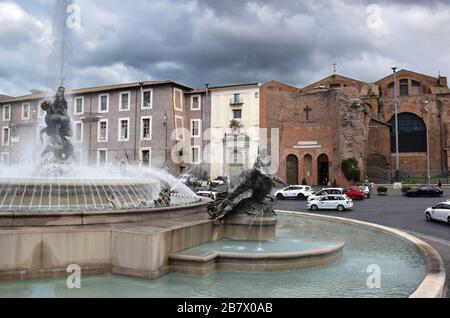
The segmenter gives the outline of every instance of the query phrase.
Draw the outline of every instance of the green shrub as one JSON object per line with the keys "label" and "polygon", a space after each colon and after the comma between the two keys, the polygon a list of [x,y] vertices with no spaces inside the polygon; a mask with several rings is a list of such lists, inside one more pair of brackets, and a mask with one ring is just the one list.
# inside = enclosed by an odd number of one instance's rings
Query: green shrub
{"label": "green shrub", "polygon": [[339,188],[340,187],[335,178],[332,185],[333,188]]}
{"label": "green shrub", "polygon": [[401,190],[404,194],[413,189],[409,186],[403,186]]}
{"label": "green shrub", "polygon": [[361,181],[361,170],[359,169],[359,165],[357,160],[353,158],[351,158],[342,161],[341,168],[343,172],[345,177],[348,181],[355,182],[355,183]]}
{"label": "green shrub", "polygon": [[386,193],[388,192],[388,188],[384,187],[385,186],[381,186],[377,188],[377,192],[380,193]]}
{"label": "green shrub", "polygon": [[302,186],[303,185],[307,186],[308,184],[306,178],[303,178],[302,182]]}

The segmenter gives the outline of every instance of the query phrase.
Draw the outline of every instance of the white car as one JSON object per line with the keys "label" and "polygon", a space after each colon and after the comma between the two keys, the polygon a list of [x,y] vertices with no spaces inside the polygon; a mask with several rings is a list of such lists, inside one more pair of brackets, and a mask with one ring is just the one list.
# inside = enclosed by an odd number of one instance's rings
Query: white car
{"label": "white car", "polygon": [[444,202],[426,210],[425,212],[426,220],[432,222],[430,221],[436,220],[446,222],[450,225],[450,202]]}
{"label": "white car", "polygon": [[307,186],[296,185],[294,186],[290,186],[284,189],[275,192],[275,197],[280,200],[287,199],[295,198],[301,200],[305,200],[309,197],[315,194],[314,190],[311,187]]}
{"label": "white car", "polygon": [[345,192],[343,188],[325,188],[320,191],[312,196],[309,197],[308,200],[309,201],[315,200],[327,195],[343,195]]}
{"label": "white car", "polygon": [[217,192],[209,191],[200,191],[196,193],[197,196],[202,197],[208,198],[214,201],[217,200]]}
{"label": "white car", "polygon": [[314,199],[308,202],[307,206],[309,210],[315,211],[322,210],[338,210],[340,213],[347,209],[351,209],[353,206],[353,202],[350,198],[345,195],[327,195],[318,199]]}
{"label": "white car", "polygon": [[362,192],[364,192],[364,193],[366,197],[366,198],[370,198],[371,192],[371,190],[369,186],[364,185],[359,187]]}

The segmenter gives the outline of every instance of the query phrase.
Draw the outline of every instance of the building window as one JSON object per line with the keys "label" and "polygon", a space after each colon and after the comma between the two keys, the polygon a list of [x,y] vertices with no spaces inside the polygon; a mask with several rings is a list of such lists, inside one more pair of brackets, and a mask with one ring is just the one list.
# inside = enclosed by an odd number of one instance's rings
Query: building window
{"label": "building window", "polygon": [[177,140],[179,141],[184,140],[184,121],[183,117],[177,116],[175,116],[175,121]]}
{"label": "building window", "polygon": [[99,96],[99,112],[101,113],[105,113],[109,111],[109,96],[108,94],[104,94]]}
{"label": "building window", "polygon": [[79,97],[75,98],[75,114],[83,114],[84,110],[84,97]]}
{"label": "building window", "polygon": [[[426,135],[427,133],[427,129],[425,124],[421,118],[414,114],[410,113],[402,113],[398,115],[399,131],[399,153],[408,153],[427,152],[427,139]],[[392,153],[396,153],[396,138],[395,115],[389,123],[391,124],[391,147]]]}
{"label": "building window", "polygon": [[142,91],[142,109],[152,109],[153,107],[153,94],[152,89],[147,89]]}
{"label": "building window", "polygon": [[30,119],[30,104],[28,103],[24,103],[26,104],[22,104],[22,120],[26,120]]}
{"label": "building window", "polygon": [[98,142],[107,142],[108,140],[108,120],[100,120],[98,124]]}
{"label": "building window", "polygon": [[98,151],[97,158],[97,162],[99,166],[106,166],[107,162],[107,150],[105,149],[99,149]]}
{"label": "building window", "polygon": [[233,110],[233,119],[242,119],[242,110],[240,109],[236,110]]}
{"label": "building window", "polygon": [[255,98],[258,99],[260,95],[259,92],[256,92],[255,94]]}
{"label": "building window", "polygon": [[196,111],[201,110],[201,96],[199,95],[193,95],[195,96],[191,96],[191,109],[192,111]]}
{"label": "building window", "polygon": [[11,119],[11,106],[9,105],[4,105],[3,108],[3,121],[10,121]]}
{"label": "building window", "polygon": [[149,148],[145,148],[147,149],[141,149],[141,162],[142,166],[149,167],[151,166],[151,149]]}
{"label": "building window", "polygon": [[129,111],[130,107],[130,92],[122,92],[124,93],[120,93],[120,111]]}
{"label": "building window", "polygon": [[9,153],[1,153],[0,156],[0,166],[4,166],[5,167],[9,165]]}
{"label": "building window", "polygon": [[81,143],[83,138],[83,123],[81,122],[75,122],[75,142]]}
{"label": "building window", "polygon": [[119,119],[119,141],[128,141],[129,139],[129,120],[128,118],[126,119]]}
{"label": "building window", "polygon": [[141,120],[141,139],[146,140],[151,140],[152,136],[152,117],[143,117]]}
{"label": "building window", "polygon": [[394,97],[394,90],[395,86],[393,82],[389,84],[387,90],[388,88],[387,95],[389,97]]}
{"label": "building window", "polygon": [[414,81],[413,79],[412,84],[412,95],[420,95],[421,93],[421,86],[420,82]]}
{"label": "building window", "polygon": [[201,120],[199,119],[195,119],[191,120],[191,136],[192,138],[196,138],[201,137]]}
{"label": "building window", "polygon": [[178,111],[183,111],[183,94],[182,90],[174,88],[174,109]]}
{"label": "building window", "polygon": [[408,80],[406,79],[402,79],[404,80],[400,80],[400,96],[407,96],[409,95],[408,86]]}
{"label": "building window", "polygon": [[235,104],[241,103],[241,101],[240,94],[234,94],[233,101]]}
{"label": "building window", "polygon": [[8,127],[6,127],[2,129],[2,144],[6,146],[8,146],[10,143],[10,128]]}
{"label": "building window", "polygon": [[341,84],[332,84],[328,87],[330,87],[330,89],[336,89],[341,88]]}
{"label": "building window", "polygon": [[191,163],[193,164],[197,164],[201,163],[200,152],[200,147],[198,146],[196,146],[191,148]]}

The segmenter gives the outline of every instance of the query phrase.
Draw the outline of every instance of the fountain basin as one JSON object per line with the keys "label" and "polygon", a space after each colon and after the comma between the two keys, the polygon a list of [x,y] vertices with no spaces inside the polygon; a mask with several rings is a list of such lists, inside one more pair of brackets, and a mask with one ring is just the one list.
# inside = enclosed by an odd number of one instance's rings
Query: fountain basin
{"label": "fountain basin", "polygon": [[[299,239],[282,242],[248,242],[247,244],[237,241],[224,240],[188,250],[180,253],[174,254],[170,256],[170,265],[173,272],[203,276],[217,270],[222,270],[238,272],[263,272],[293,270],[314,268],[331,264],[341,259],[345,245],[345,240],[336,237],[335,239],[321,242],[318,244],[312,244],[306,240]],[[268,248],[273,250],[268,252],[266,246],[272,243],[275,248]],[[196,254],[204,250],[212,250],[198,255]],[[288,249],[283,252],[283,247]],[[227,251],[228,250],[236,250],[235,252]],[[274,250],[278,246],[278,251]]]}
{"label": "fountain basin", "polygon": [[[246,214],[232,214],[226,216],[224,220],[216,221],[215,224],[217,227],[218,233],[222,239],[227,239],[245,241],[270,241],[276,239],[276,233],[277,217],[265,217],[253,216]],[[216,241],[219,238],[215,238]]]}
{"label": "fountain basin", "polygon": [[206,203],[206,199],[201,199],[191,192],[178,192],[174,190],[167,197],[167,203],[159,204],[158,200],[161,196],[161,182],[157,180],[132,178],[114,179],[70,179],[48,178],[32,178],[28,179],[0,179],[0,226],[21,227],[103,224],[111,224],[143,221],[161,214],[170,215],[182,211],[192,211]]}
{"label": "fountain basin", "polygon": [[[350,220],[306,214],[279,214],[278,235],[280,239],[292,239],[315,232],[339,236],[346,240],[346,245],[341,259],[325,266],[299,270],[251,271],[218,270],[201,277],[172,272],[170,256],[211,244],[215,226],[204,213],[187,217],[171,219],[155,219],[151,221],[119,225],[29,228],[0,228],[0,280],[13,281],[0,283],[0,297],[178,297],[182,298],[199,297],[340,297],[443,297],[445,285],[445,269],[439,254],[427,244],[405,233],[384,227]],[[67,276],[66,269],[69,264],[78,264],[82,269],[82,290],[68,290],[65,284]],[[369,274],[366,269],[372,264],[378,264],[382,270],[382,289],[369,289],[366,284]],[[45,280],[19,281],[13,280],[39,278]],[[236,242],[236,246],[241,246],[244,242]],[[143,280],[138,278],[149,278],[153,280]],[[102,275],[93,277],[88,274]]]}

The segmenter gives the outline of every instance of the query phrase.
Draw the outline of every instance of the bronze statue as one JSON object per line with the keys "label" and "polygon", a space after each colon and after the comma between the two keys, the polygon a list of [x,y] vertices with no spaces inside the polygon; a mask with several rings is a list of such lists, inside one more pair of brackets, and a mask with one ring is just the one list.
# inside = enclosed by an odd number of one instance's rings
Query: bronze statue
{"label": "bronze statue", "polygon": [[227,197],[222,201],[212,202],[208,208],[208,212],[211,219],[223,219],[227,214],[234,213],[242,213],[252,215],[274,216],[275,214],[273,207],[273,199],[270,195],[276,183],[285,184],[282,180],[265,172],[262,160],[258,157],[257,161],[252,169],[243,172],[240,177],[240,183],[233,192],[229,193]]}
{"label": "bronze statue", "polygon": [[65,161],[72,157],[74,152],[74,147],[68,138],[72,137],[73,133],[71,127],[71,120],[68,114],[68,105],[64,95],[65,91],[65,87],[59,87],[53,102],[46,101],[40,106],[46,113],[45,120],[47,127],[41,130],[40,135],[41,141],[43,144],[43,135],[46,134],[50,139],[49,144],[41,155],[44,156],[53,151],[55,161]]}

